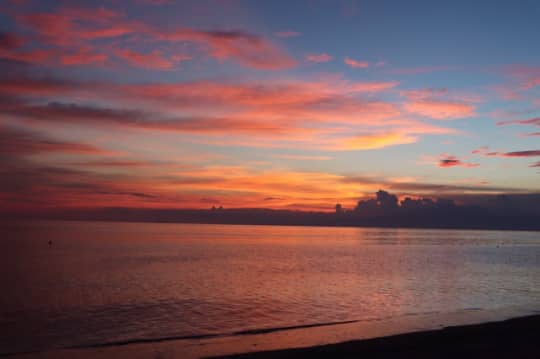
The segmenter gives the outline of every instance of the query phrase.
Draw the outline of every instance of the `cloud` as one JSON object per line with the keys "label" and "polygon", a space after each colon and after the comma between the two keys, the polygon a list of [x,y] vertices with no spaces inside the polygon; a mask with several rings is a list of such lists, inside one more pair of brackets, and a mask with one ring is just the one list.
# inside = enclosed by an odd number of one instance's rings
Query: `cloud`
{"label": "cloud", "polygon": [[422,89],[416,90],[401,91],[401,95],[408,99],[403,106],[405,110],[411,113],[438,120],[455,119],[470,117],[475,115],[475,107],[470,103],[478,100],[468,97],[460,96],[457,100],[451,97],[447,89]]}
{"label": "cloud", "polygon": [[355,92],[378,92],[394,88],[400,84],[396,81],[389,81],[387,82],[365,82],[355,83],[350,85],[350,89]]}
{"label": "cloud", "polygon": [[135,1],[141,4],[152,5],[156,6],[169,5],[174,4],[174,1],[172,0],[137,0]]}
{"label": "cloud", "polygon": [[5,113],[33,120],[85,125],[117,126],[160,131],[195,133],[215,133],[219,134],[229,130],[239,133],[284,133],[292,130],[290,126],[285,127],[278,124],[264,123],[224,118],[198,118],[190,117],[155,120],[155,115],[137,110],[123,110],[58,103],[50,103],[44,106],[34,105],[23,105],[3,111]]}
{"label": "cloud", "polygon": [[516,65],[510,65],[512,66],[507,66],[504,70],[505,73],[509,75],[515,79],[519,82],[519,86],[518,90],[522,90],[524,91],[529,90],[535,87],[540,85],[540,67],[536,66]]}
{"label": "cloud", "polygon": [[527,157],[540,156],[540,150],[528,150],[520,151],[504,152],[490,151],[489,147],[484,146],[472,151],[473,154],[477,154],[489,157]]}
{"label": "cloud", "polygon": [[[421,134],[453,134],[454,130],[410,119],[404,119],[398,107],[394,104],[369,98],[374,94],[394,88],[398,82],[354,82],[333,78],[327,81],[276,80],[263,83],[243,82],[191,81],[187,82],[128,84],[77,82],[48,78],[17,77],[9,75],[0,80],[0,96],[18,96],[0,103],[0,113],[22,119],[34,125],[45,122],[85,126],[98,126],[121,127],[132,129],[196,134],[202,137],[189,137],[190,141],[215,145],[228,145],[314,149],[318,147],[330,150],[358,150],[379,148],[415,142]],[[122,108],[99,106],[99,104],[121,103]],[[47,98],[54,99],[59,97],[71,102],[47,102]],[[219,140],[215,137],[224,131],[231,135]],[[96,104],[91,106],[78,104],[80,102]],[[361,134],[354,137],[351,133]]]}
{"label": "cloud", "polygon": [[438,165],[438,166],[443,168],[456,167],[462,167],[469,168],[478,167],[479,165],[478,163],[474,163],[464,162],[458,159],[454,156],[449,156],[439,160]]}
{"label": "cloud", "polygon": [[155,50],[150,53],[145,54],[136,52],[129,49],[119,49],[115,51],[115,54],[125,60],[133,66],[137,67],[161,70],[168,70],[174,67],[175,62],[188,60],[192,57],[185,55],[178,55],[173,59],[166,58],[160,51]]}
{"label": "cloud", "polygon": [[400,68],[396,68],[385,71],[390,74],[401,75],[414,75],[426,73],[438,72],[445,71],[450,71],[456,68],[449,66],[443,65],[441,66],[426,66],[422,67]]}
{"label": "cloud", "polygon": [[12,50],[22,47],[24,44],[26,42],[24,38],[14,33],[10,32],[0,32],[0,54],[5,51]]}
{"label": "cloud", "polygon": [[508,157],[525,157],[540,156],[540,150],[528,150],[524,151],[518,151],[502,153],[501,156]]}
{"label": "cloud", "polygon": [[297,37],[302,35],[301,33],[294,31],[290,30],[287,30],[283,31],[275,32],[274,34],[276,37],[285,38]]}
{"label": "cloud", "polygon": [[50,63],[52,59],[57,55],[55,51],[40,49],[35,50],[19,51],[12,51],[0,52],[0,58],[2,59],[11,60],[24,63],[33,64],[45,64]]}
{"label": "cloud", "polygon": [[527,125],[540,126],[540,117],[536,117],[534,118],[523,120],[499,121],[497,124],[498,126],[516,124],[523,125]]}
{"label": "cloud", "polygon": [[272,156],[272,157],[284,159],[296,160],[319,161],[323,161],[330,160],[333,158],[329,156],[322,156],[304,155],[284,154],[281,155],[276,155]]}
{"label": "cloud", "polygon": [[[501,121],[497,122],[498,127],[499,126],[508,125],[515,125],[513,124],[522,125],[540,126],[540,117],[536,117],[532,118],[523,120],[519,120]],[[539,136],[540,134],[539,132],[536,132],[532,133],[526,133],[525,136]]]}
{"label": "cloud", "polygon": [[[289,68],[296,65],[296,61],[283,50],[269,40],[257,35],[242,30],[197,30],[186,27],[178,27],[170,29],[166,29],[138,21],[130,20],[123,14],[102,7],[100,8],[61,8],[55,12],[49,12],[22,14],[17,16],[18,22],[34,31],[43,43],[57,47],[57,52],[64,55],[66,51],[78,46],[89,46],[91,41],[95,40],[121,42],[125,46],[140,43],[141,39],[151,44],[162,43],[168,43],[169,47],[176,42],[187,42],[201,45],[197,48],[219,61],[232,60],[243,65],[259,69],[270,70]],[[161,57],[156,48],[145,55],[141,55],[133,48],[119,53],[133,65],[162,69],[170,67],[166,60]],[[180,60],[177,55],[176,61]]]}
{"label": "cloud", "polygon": [[363,61],[358,61],[348,57],[347,56],[344,60],[344,63],[353,68],[365,68],[369,67],[369,62]]}
{"label": "cloud", "polygon": [[[36,126],[43,122],[67,124],[71,126],[92,126],[196,134],[187,140],[203,144],[293,148],[297,146],[308,149],[319,148],[330,150],[365,150],[415,142],[421,134],[453,134],[454,130],[403,117],[397,105],[370,98],[375,94],[396,87],[398,82],[352,82],[337,78],[325,81],[303,81],[299,80],[255,82],[238,82],[196,81],[164,83],[120,84],[101,82],[80,82],[49,78],[37,78],[6,75],[0,78],[0,95],[16,97],[0,103],[0,113],[26,121],[27,125]],[[224,131],[232,135],[219,140],[215,137]],[[72,103],[45,101],[49,99],[61,98]],[[120,108],[99,106],[116,102]],[[353,138],[350,133],[361,134]]]}
{"label": "cloud", "polygon": [[[504,152],[490,151],[486,145],[480,148],[472,151],[472,153],[488,157],[495,157],[518,158],[524,158],[540,156],[540,150],[530,150],[518,151]],[[533,164],[528,167],[537,167],[536,164]]]}
{"label": "cloud", "polygon": [[108,59],[108,55],[101,53],[94,53],[90,47],[83,47],[72,53],[66,54],[62,54],[60,57],[60,63],[67,66],[76,65],[102,64]]}
{"label": "cloud", "polygon": [[405,110],[411,113],[439,120],[464,118],[474,116],[475,113],[474,106],[467,104],[455,102],[449,102],[433,100],[423,100],[421,101],[417,101],[409,102],[404,105]]}
{"label": "cloud", "polygon": [[330,61],[334,59],[333,58],[331,55],[324,53],[320,53],[322,54],[309,54],[305,56],[305,60],[309,62],[320,63],[325,63]]}
{"label": "cloud", "polygon": [[380,133],[356,136],[356,137],[345,138],[338,146],[339,149],[346,150],[367,150],[384,148],[385,147],[413,143],[417,141],[417,137],[409,134],[396,132],[390,132],[386,133]]}
{"label": "cloud", "polygon": [[12,128],[0,125],[0,153],[5,154],[11,154],[22,155],[49,152],[59,152],[77,154],[90,154],[94,155],[107,153],[107,151],[102,150],[94,146],[86,144],[63,141],[55,140],[31,131]]}
{"label": "cloud", "polygon": [[108,167],[131,168],[138,168],[143,167],[156,166],[160,164],[158,163],[135,160],[91,160],[93,161],[88,161],[68,162],[69,166],[84,167],[104,167],[104,168]]}
{"label": "cloud", "polygon": [[476,149],[470,152],[473,154],[486,154],[484,153],[489,152],[489,147],[487,146],[483,146],[481,147]]}
{"label": "cloud", "polygon": [[158,39],[162,40],[178,42],[179,41],[187,41],[199,43],[205,46],[209,49],[209,53],[216,59],[221,61],[231,59],[250,67],[267,70],[276,70],[294,67],[297,62],[285,52],[269,41],[256,35],[243,31],[236,30],[232,31],[213,30],[209,31],[200,31],[187,28],[182,28],[167,32],[158,30],[151,31]]}
{"label": "cloud", "polygon": [[526,192],[526,190],[517,189],[512,187],[498,186],[490,186],[483,184],[467,184],[441,183],[402,181],[390,181],[384,178],[376,178],[350,175],[339,178],[341,181],[349,184],[368,185],[372,188],[376,189],[382,187],[408,194],[414,193],[422,195],[438,194],[453,195],[463,195],[465,192],[470,194],[516,192]]}

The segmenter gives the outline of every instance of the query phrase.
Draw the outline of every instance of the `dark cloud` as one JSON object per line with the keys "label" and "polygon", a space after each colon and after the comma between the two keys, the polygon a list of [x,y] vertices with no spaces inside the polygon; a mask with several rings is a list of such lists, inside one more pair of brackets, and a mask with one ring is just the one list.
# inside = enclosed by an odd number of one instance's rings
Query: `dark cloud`
{"label": "dark cloud", "polygon": [[160,164],[156,163],[142,161],[126,160],[96,160],[94,161],[88,161],[70,162],[69,164],[70,166],[91,167],[125,167],[129,168],[140,167],[155,166]]}
{"label": "dark cloud", "polygon": [[43,152],[58,152],[84,154],[102,154],[107,152],[94,146],[86,144],[54,140],[47,137],[36,132],[12,128],[0,125],[0,153],[7,154],[31,154]]}
{"label": "dark cloud", "polygon": [[138,129],[172,132],[199,133],[223,133],[223,131],[233,131],[243,133],[259,133],[263,134],[274,133],[286,133],[291,130],[290,126],[281,124],[263,123],[245,120],[240,120],[229,118],[210,118],[200,117],[166,118],[156,114],[138,110],[126,110],[52,102],[45,105],[35,105],[25,102],[19,98],[11,97],[4,97],[4,101],[0,101],[0,113],[18,117],[32,121],[39,121],[56,122],[85,125],[116,126]]}
{"label": "dark cloud", "polygon": [[472,163],[464,162],[458,159],[453,156],[450,156],[450,157],[439,160],[438,165],[440,167],[444,167],[442,168],[449,167],[467,167],[465,168],[477,167],[480,165],[476,163]]}
{"label": "dark cloud", "polygon": [[518,151],[502,153],[501,155],[505,157],[525,157],[540,156],[540,150],[528,150],[524,151]]}
{"label": "dark cloud", "polygon": [[467,192],[520,192],[527,191],[509,187],[497,186],[492,186],[481,184],[443,184],[424,182],[393,182],[382,179],[377,179],[372,177],[354,176],[345,176],[340,180],[345,183],[358,183],[359,185],[368,184],[377,184],[383,187],[399,192],[425,194],[427,193],[452,194]]}
{"label": "dark cloud", "polygon": [[540,126],[540,117],[534,117],[536,118],[532,118],[524,120],[520,120],[504,121],[497,122],[497,125],[507,125],[514,124],[527,125],[531,125]]}
{"label": "dark cloud", "polygon": [[5,32],[0,32],[0,58],[1,56],[3,51],[16,49],[22,46],[25,42],[23,38],[13,33]]}

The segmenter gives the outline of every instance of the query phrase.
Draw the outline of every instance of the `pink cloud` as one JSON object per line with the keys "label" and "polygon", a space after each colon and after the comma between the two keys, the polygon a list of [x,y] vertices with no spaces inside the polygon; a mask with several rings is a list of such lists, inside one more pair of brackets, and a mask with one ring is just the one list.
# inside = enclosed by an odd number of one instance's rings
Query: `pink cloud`
{"label": "pink cloud", "polygon": [[290,30],[287,30],[283,31],[276,32],[273,34],[277,37],[284,38],[288,38],[301,36],[301,33],[294,31]]}
{"label": "pink cloud", "polygon": [[369,62],[365,61],[358,61],[348,57],[347,56],[344,60],[344,63],[353,68],[365,68],[369,67]]}
{"label": "pink cloud", "polygon": [[407,103],[404,106],[405,110],[412,113],[431,118],[440,120],[449,119],[456,119],[470,117],[475,115],[474,106],[467,104],[455,102],[449,102],[434,100],[424,100],[422,101],[415,101]]}
{"label": "pink cloud", "polygon": [[470,103],[478,101],[477,98],[469,96],[451,96],[448,90],[444,88],[442,89],[425,89],[402,91],[400,94],[409,100],[403,105],[405,110],[411,113],[439,120],[452,119],[457,119],[474,116],[475,114],[475,107]]}
{"label": "pink cloud", "polygon": [[288,68],[292,67],[296,65],[296,61],[282,50],[272,43],[267,40],[255,35],[241,31],[198,31],[187,28],[182,28],[170,32],[156,31],[152,32],[158,39],[169,41],[187,41],[199,43],[207,47],[211,56],[220,61],[232,59],[247,66],[260,69],[273,70]]}
{"label": "pink cloud", "polygon": [[486,154],[484,153],[489,152],[489,147],[487,146],[483,146],[479,148],[472,151],[470,152],[473,154]]}
{"label": "pink cloud", "polygon": [[[38,13],[26,14],[17,16],[18,22],[31,28],[45,43],[59,47],[63,52],[67,48],[84,45],[88,45],[88,41],[99,39],[106,40],[116,40],[128,36],[132,39],[138,40],[142,38],[151,42],[160,41],[171,43],[176,42],[190,42],[200,45],[199,49],[219,61],[232,60],[243,65],[259,69],[274,70],[292,67],[296,65],[296,61],[283,50],[265,38],[243,31],[205,31],[183,28],[164,29],[140,22],[126,19],[124,15],[104,8],[91,9],[73,8],[65,8],[53,13]],[[155,67],[162,68],[169,66],[154,53],[150,61]],[[136,56],[132,53],[125,56],[134,60]],[[142,63],[136,59],[134,63]]]}
{"label": "pink cloud", "polygon": [[362,82],[350,84],[348,88],[354,92],[378,92],[394,88],[399,85],[399,82],[393,81],[387,82]]}
{"label": "pink cloud", "polygon": [[60,58],[60,62],[64,65],[78,65],[99,64],[104,63],[108,58],[108,56],[102,53],[94,53],[90,47],[84,47],[73,53],[69,54],[63,54]]}
{"label": "pink cloud", "polygon": [[404,68],[400,68],[390,69],[386,71],[389,73],[399,75],[413,75],[427,73],[436,72],[447,71],[455,69],[454,67],[448,66],[426,66],[422,67]]}
{"label": "pink cloud", "polygon": [[50,63],[56,57],[56,52],[54,51],[42,49],[31,50],[14,52],[0,52],[0,58],[23,62],[27,63],[38,64],[46,64]]}
{"label": "pink cloud", "polygon": [[333,58],[331,55],[324,53],[320,53],[322,54],[310,54],[306,55],[305,60],[309,62],[320,63],[324,63],[333,60]]}
{"label": "pink cloud", "polygon": [[505,72],[515,79],[519,81],[520,85],[519,84],[520,90],[528,90],[532,88],[540,85],[540,67],[521,65],[513,65],[505,67]]}
{"label": "pink cloud", "polygon": [[[0,113],[19,118],[34,126],[43,122],[98,127],[126,128],[141,131],[158,131],[193,135],[189,140],[207,144],[224,145],[232,144],[254,147],[322,148],[330,150],[362,150],[413,143],[422,135],[456,133],[451,129],[403,118],[400,108],[392,103],[371,99],[371,95],[397,86],[398,82],[354,82],[334,78],[330,81],[313,82],[296,80],[282,81],[269,81],[265,83],[201,81],[171,83],[119,84],[109,83],[71,82],[49,79],[10,78],[0,82],[0,93],[21,96],[19,100],[0,107]],[[100,102],[109,104],[116,101],[122,104],[120,109],[99,106]],[[97,105],[91,106],[75,105],[82,99]],[[225,131],[231,136],[222,139],[214,138]],[[40,98],[42,104],[51,101],[47,105],[33,103],[33,98]],[[59,96],[65,103],[54,102]],[[133,110],[125,110],[125,105]]]}
{"label": "pink cloud", "polygon": [[129,63],[133,66],[145,68],[155,69],[162,70],[168,70],[174,67],[175,62],[180,61],[187,60],[191,58],[188,56],[177,55],[173,58],[169,59],[163,56],[162,53],[156,50],[150,53],[144,54],[140,53],[127,49],[119,49],[115,51],[115,54],[123,59]]}

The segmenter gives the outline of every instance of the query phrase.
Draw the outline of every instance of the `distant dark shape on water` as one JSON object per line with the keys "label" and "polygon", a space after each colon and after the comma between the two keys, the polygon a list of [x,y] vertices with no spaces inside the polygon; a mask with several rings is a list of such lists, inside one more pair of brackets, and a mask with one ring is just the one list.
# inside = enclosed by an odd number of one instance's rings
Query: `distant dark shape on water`
{"label": "distant dark shape on water", "polygon": [[257,208],[238,208],[226,209],[221,206],[208,209],[154,209],[132,208],[101,208],[89,210],[49,212],[45,218],[52,219],[92,220],[113,221],[227,224],[268,225],[335,226],[343,226],[403,228],[487,229],[500,230],[540,230],[540,194],[490,195],[483,196],[475,202],[466,202],[463,197],[456,200],[445,198],[406,198],[400,201],[397,196],[386,191],[379,189],[374,198],[359,200],[355,209],[346,209],[340,204],[335,205],[335,211],[331,212],[300,211]]}

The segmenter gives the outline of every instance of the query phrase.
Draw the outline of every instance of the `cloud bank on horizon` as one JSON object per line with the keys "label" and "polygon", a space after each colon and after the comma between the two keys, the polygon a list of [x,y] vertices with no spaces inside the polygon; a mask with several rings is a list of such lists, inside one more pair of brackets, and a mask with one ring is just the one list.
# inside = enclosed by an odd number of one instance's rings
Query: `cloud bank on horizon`
{"label": "cloud bank on horizon", "polygon": [[540,3],[500,1],[470,3],[459,1],[436,7],[430,2],[418,0],[401,4],[373,1],[318,2],[304,1],[255,3],[247,1],[96,1],[68,2],[25,0],[10,0],[0,4],[0,161],[0,205],[3,211],[39,211],[54,207],[80,207],[207,208],[211,203],[231,207],[256,207],[331,210],[337,201],[350,208],[360,199],[382,187],[402,196],[452,196],[468,198],[507,193],[539,193],[540,50],[529,47],[536,39]]}

